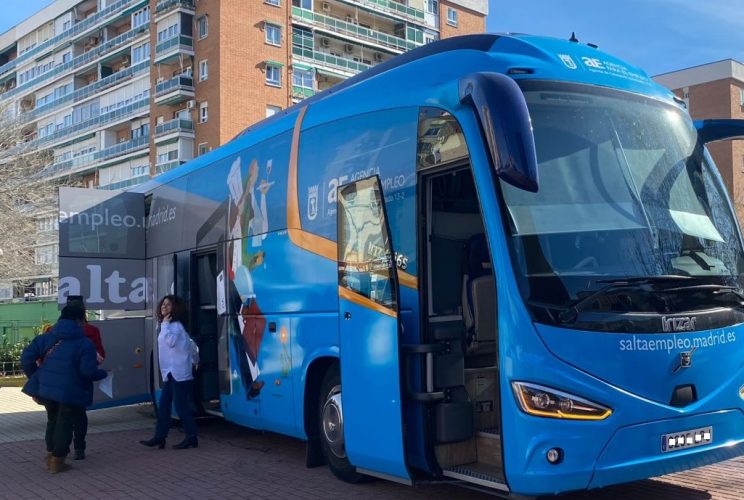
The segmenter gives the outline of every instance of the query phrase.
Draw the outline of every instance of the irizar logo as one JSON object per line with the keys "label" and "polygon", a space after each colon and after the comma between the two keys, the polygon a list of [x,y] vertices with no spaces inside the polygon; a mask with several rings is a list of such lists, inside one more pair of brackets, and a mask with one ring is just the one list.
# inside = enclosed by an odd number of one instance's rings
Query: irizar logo
{"label": "irizar logo", "polygon": [[577,65],[576,63],[570,55],[566,54],[558,54],[559,57],[566,67],[573,70],[577,69]]}
{"label": "irizar logo", "polygon": [[662,326],[664,332],[673,332],[694,331],[695,327],[696,317],[670,317],[662,316]]}

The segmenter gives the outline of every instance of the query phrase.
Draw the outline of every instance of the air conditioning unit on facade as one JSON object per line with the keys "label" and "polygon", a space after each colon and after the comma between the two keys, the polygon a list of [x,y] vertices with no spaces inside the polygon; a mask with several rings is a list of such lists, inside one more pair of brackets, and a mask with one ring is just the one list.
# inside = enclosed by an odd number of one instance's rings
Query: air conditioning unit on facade
{"label": "air conditioning unit on facade", "polygon": [[187,103],[187,109],[194,109],[196,106],[196,101],[194,100],[188,100]]}
{"label": "air conditioning unit on facade", "polygon": [[323,11],[330,12],[331,8],[330,4],[327,2],[322,2],[321,6]]}
{"label": "air conditioning unit on facade", "polygon": [[374,54],[374,60],[380,62],[378,61],[382,61],[383,57],[381,53],[377,52],[375,53]]}
{"label": "air conditioning unit on facade", "polygon": [[329,47],[330,43],[329,39],[325,38],[321,38],[320,41],[320,45],[323,47]]}
{"label": "air conditioning unit on facade", "polygon": [[344,51],[347,53],[352,53],[353,51],[353,45],[349,44],[345,44],[344,47]]}

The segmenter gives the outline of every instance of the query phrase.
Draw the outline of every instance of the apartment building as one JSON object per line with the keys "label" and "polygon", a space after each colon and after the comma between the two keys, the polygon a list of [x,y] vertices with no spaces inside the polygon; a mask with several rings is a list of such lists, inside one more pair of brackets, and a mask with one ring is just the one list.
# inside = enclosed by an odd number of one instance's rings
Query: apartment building
{"label": "apartment building", "polygon": [[[686,101],[691,117],[696,120],[712,118],[744,119],[744,64],[735,60],[728,59],[720,61],[684,69],[656,76],[654,80],[670,89],[679,97]],[[729,140],[710,143],[708,147],[732,198],[739,221],[744,221],[744,140]]]}
{"label": "apartment building", "polygon": [[[52,159],[44,174],[50,178],[78,178],[91,188],[116,189],[132,186],[171,169],[228,141],[244,128],[364,70],[411,49],[441,38],[484,31],[488,0],[58,0],[0,36],[0,101],[12,101],[16,113],[25,121],[24,138],[36,149],[50,149]],[[37,296],[57,295],[55,218],[44,217],[39,220],[40,237],[36,250],[36,263],[49,264],[49,272],[35,278],[31,293]],[[0,298],[21,293],[9,283],[0,283]]]}

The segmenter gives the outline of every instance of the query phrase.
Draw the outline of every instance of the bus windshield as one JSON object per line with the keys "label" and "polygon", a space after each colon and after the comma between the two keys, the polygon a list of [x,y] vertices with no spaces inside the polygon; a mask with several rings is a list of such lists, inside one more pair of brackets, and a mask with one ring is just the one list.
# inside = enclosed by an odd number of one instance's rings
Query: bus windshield
{"label": "bus windshield", "polygon": [[647,312],[669,314],[741,304],[742,247],[737,224],[714,164],[697,140],[697,133],[687,113],[672,105],[634,94],[589,86],[539,82],[522,84],[532,121],[539,166],[539,191],[534,194],[500,182],[510,227],[510,247],[522,294],[537,320],[559,324],[575,322],[579,309],[593,313],[599,324],[603,319],[595,313]]}

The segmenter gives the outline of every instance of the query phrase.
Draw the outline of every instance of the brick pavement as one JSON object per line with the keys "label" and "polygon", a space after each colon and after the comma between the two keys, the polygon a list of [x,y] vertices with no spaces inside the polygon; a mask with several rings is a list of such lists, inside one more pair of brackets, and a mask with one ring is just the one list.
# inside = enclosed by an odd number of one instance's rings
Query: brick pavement
{"label": "brick pavement", "polygon": [[[324,499],[371,499],[404,498],[476,499],[489,497],[484,494],[448,485],[426,485],[413,488],[378,480],[358,485],[349,485],[335,479],[326,467],[307,469],[304,465],[304,445],[301,441],[273,434],[253,431],[217,419],[200,422],[200,446],[197,450],[147,449],[138,444],[137,440],[150,437],[154,423],[151,409],[146,405],[89,412],[88,460],[71,462],[74,470],[55,476],[47,474],[43,463],[44,447],[42,439],[45,415],[41,408],[14,388],[0,388],[0,499],[75,498],[128,498],[177,498]],[[687,499],[739,500],[744,497],[744,457],[720,464],[640,482],[565,496],[568,500]],[[182,435],[178,429],[172,429],[168,444],[180,441]]]}

